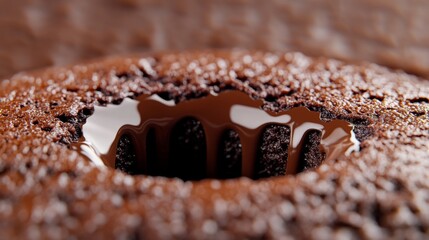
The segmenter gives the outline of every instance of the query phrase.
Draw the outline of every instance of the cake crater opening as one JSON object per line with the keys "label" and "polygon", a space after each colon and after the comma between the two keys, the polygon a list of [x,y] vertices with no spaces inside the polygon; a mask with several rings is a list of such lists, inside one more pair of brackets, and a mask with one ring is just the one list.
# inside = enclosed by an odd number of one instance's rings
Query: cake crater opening
{"label": "cake crater opening", "polygon": [[335,119],[328,121],[321,120],[320,113],[311,111],[304,107],[296,107],[285,111],[277,112],[262,110],[263,101],[253,99],[243,92],[237,91],[225,91],[220,93],[176,103],[172,100],[166,100],[157,95],[141,95],[135,99],[125,98],[119,105],[96,106],[93,115],[88,118],[82,129],[83,136],[75,146],[78,151],[96,164],[119,169],[130,174],[142,174],[158,176],[177,177],[186,180],[199,180],[207,178],[227,179],[244,176],[254,179],[276,176],[295,174],[317,167],[324,161],[330,161],[343,154],[347,155],[359,149],[359,143],[354,134],[352,124],[344,120]]}

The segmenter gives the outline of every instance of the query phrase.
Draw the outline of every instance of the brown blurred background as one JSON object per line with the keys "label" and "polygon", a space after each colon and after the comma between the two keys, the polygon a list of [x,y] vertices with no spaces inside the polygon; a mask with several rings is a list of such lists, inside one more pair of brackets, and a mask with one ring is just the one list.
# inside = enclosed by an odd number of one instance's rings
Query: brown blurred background
{"label": "brown blurred background", "polygon": [[351,60],[366,60],[401,69],[420,75],[429,76],[429,2],[424,0],[304,0],[298,1],[286,0],[130,0],[0,0],[0,77],[5,77],[16,72],[53,65],[62,65],[100,56],[152,50],[218,48],[228,48],[235,47],[252,49],[301,51],[307,54],[318,56],[322,55]]}

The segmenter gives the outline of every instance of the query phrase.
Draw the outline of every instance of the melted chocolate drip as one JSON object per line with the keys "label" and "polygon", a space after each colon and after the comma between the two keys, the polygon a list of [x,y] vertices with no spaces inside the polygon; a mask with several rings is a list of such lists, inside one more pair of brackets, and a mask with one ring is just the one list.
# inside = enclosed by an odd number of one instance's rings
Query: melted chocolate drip
{"label": "melted chocolate drip", "polygon": [[[320,164],[320,162],[303,162],[310,154],[317,155],[319,159],[331,160],[342,154],[348,154],[359,147],[353,133],[351,124],[343,120],[321,121],[319,113],[311,111],[304,107],[299,107],[278,113],[261,110],[263,100],[252,100],[247,94],[237,91],[227,91],[219,94],[186,101],[176,104],[172,101],[167,101],[156,95],[143,95],[134,100],[126,99],[119,105],[110,105],[106,107],[96,107],[94,114],[83,127],[83,139],[78,145],[79,151],[97,164],[118,167],[126,172],[179,177],[183,179],[226,178],[242,176],[253,178],[297,173]],[[277,138],[262,138],[269,142],[260,142],[262,134],[271,130]],[[283,151],[272,153],[269,149],[269,144],[278,144]],[[270,154],[277,154],[281,160],[273,163]],[[131,166],[139,169],[123,169],[125,166]],[[308,136],[314,135],[313,140],[307,142]],[[133,150],[128,154],[123,154],[126,149]],[[123,164],[121,158],[131,162]],[[257,151],[261,145],[262,152]],[[127,146],[125,142],[132,144]]]}

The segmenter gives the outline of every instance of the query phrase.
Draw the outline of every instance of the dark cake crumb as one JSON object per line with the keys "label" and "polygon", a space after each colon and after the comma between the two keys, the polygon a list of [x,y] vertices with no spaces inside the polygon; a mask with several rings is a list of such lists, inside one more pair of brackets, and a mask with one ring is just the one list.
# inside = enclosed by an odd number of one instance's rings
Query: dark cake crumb
{"label": "dark cake crumb", "polygon": [[134,175],[138,173],[139,173],[137,165],[137,158],[135,149],[135,145],[132,138],[131,137],[127,135],[123,135],[119,140],[117,148],[116,159],[115,164],[115,168],[120,170],[128,174]]}
{"label": "dark cake crumb", "polygon": [[257,178],[264,178],[274,176],[280,176],[285,175],[286,171],[286,167],[288,155],[288,147],[290,143],[290,128],[283,126],[272,125],[265,128],[260,140],[261,142],[257,160],[256,165],[256,174],[255,174]]}
{"label": "dark cake crumb", "polygon": [[[206,166],[206,151],[205,136],[203,128],[200,122],[193,118],[185,118],[178,122],[174,128],[171,135],[171,152],[169,155],[169,174],[166,176],[177,177],[186,180],[199,180],[205,178]],[[164,149],[164,151],[168,151],[168,149]]]}
{"label": "dark cake crumb", "polygon": [[300,172],[317,167],[317,166],[322,165],[321,164],[325,158],[325,153],[321,152],[319,148],[320,143],[321,139],[321,133],[320,131],[316,131],[312,130],[314,131],[309,131],[306,135],[304,139],[305,142],[303,148],[301,152],[301,158],[304,161],[300,161],[301,165],[299,166],[298,167]]}
{"label": "dark cake crumb", "polygon": [[220,179],[236,178],[241,176],[242,158],[242,147],[240,141],[239,135],[234,130],[228,130],[224,132],[220,142],[218,151],[219,159],[217,173]]}

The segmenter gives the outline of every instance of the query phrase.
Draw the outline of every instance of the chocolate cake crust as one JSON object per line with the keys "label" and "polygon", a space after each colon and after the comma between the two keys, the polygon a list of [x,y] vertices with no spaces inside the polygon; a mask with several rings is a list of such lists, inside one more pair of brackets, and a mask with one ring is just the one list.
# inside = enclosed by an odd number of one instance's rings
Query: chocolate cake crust
{"label": "chocolate cake crust", "polygon": [[[310,58],[298,53],[277,53],[234,51],[200,51],[180,53],[161,53],[109,58],[72,66],[18,74],[0,84],[0,229],[5,238],[61,238],[66,237],[87,238],[92,237],[137,239],[142,238],[219,238],[226,239],[295,237],[300,238],[425,238],[429,233],[429,161],[429,125],[428,121],[429,97],[429,82],[404,73],[365,63],[355,65],[324,58]],[[229,89],[239,90],[254,98],[264,100],[264,108],[275,112],[302,105],[320,112],[325,119],[339,118],[354,123],[357,138],[361,141],[361,151],[324,163],[318,168],[294,176],[274,177],[255,181],[244,178],[229,180],[206,180],[191,182],[162,177],[132,176],[111,169],[96,167],[69,147],[81,134],[82,125],[93,110],[95,104],[119,103],[126,97],[133,97],[143,94],[157,94],[177,102]]]}

